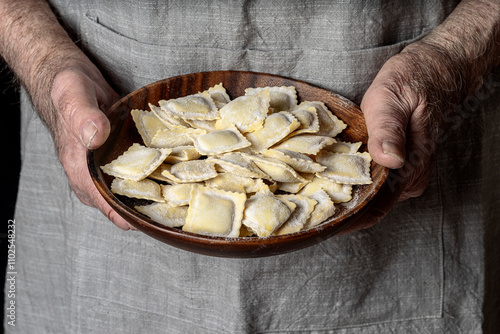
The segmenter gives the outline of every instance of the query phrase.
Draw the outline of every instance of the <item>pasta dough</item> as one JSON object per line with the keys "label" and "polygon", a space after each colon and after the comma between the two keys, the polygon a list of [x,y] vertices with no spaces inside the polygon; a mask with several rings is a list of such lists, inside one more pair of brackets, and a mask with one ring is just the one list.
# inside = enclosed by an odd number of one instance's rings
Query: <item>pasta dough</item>
{"label": "pasta dough", "polygon": [[131,110],[131,114],[136,125],[138,131],[146,146],[151,147],[151,140],[156,134],[159,130],[168,129],[166,126],[154,113],[137,109]]}
{"label": "pasta dough", "polygon": [[270,94],[270,108],[275,112],[285,111],[294,108],[297,104],[297,94],[294,86],[290,86],[286,87],[282,86],[280,87],[269,87],[247,88],[245,91],[245,95],[251,95],[256,94],[263,91],[268,90]]}
{"label": "pasta dough", "polygon": [[209,161],[205,160],[194,160],[190,161],[180,162],[176,164],[172,165],[163,165],[164,169],[162,170],[161,174],[172,181],[178,183],[187,183],[204,181],[218,176],[213,163]]}
{"label": "pasta dough", "polygon": [[336,213],[336,203],[351,202],[353,185],[372,183],[370,173],[371,156],[366,152],[358,152],[362,143],[350,143],[334,139],[347,125],[332,113],[324,103],[319,101],[303,101],[298,105],[296,87],[259,87],[246,89],[245,94],[232,100],[221,83],[200,93],[169,100],[160,100],[157,106],[150,104],[150,111],[134,109],[131,114],[144,144],[136,143],[114,161],[101,167],[104,172],[115,177],[110,189],[115,193],[150,202],[134,208],[160,224],[170,227],[180,227],[187,232],[217,237],[265,237],[299,232],[322,223]]}
{"label": "pasta dough", "polygon": [[192,190],[188,211],[188,215],[186,219],[186,223],[183,227],[184,231],[214,236],[231,237],[239,237],[241,224],[245,207],[246,198],[245,194],[229,192],[199,185]]}
{"label": "pasta dough", "polygon": [[330,196],[331,200],[335,203],[341,203],[350,201],[352,198],[352,185],[346,184],[342,184],[335,182],[331,180],[318,177],[314,177],[308,184],[303,187],[299,194],[306,196],[309,196],[319,190],[323,190]]}
{"label": "pasta dough", "polygon": [[267,179],[271,177],[258,168],[258,167],[252,160],[251,156],[247,154],[239,152],[229,153],[222,155],[217,158],[213,158],[209,159],[222,169],[223,171],[240,176],[246,177],[257,178],[263,178]]}
{"label": "pasta dough", "polygon": [[251,144],[237,129],[233,124],[226,129],[218,130],[201,135],[193,134],[191,138],[194,142],[195,147],[200,154],[205,155],[214,155],[232,151],[250,146]]}
{"label": "pasta dough", "polygon": [[319,190],[307,196],[317,202],[317,203],[311,213],[310,217],[304,225],[304,229],[307,229],[316,226],[334,214],[336,209],[334,204],[327,193],[323,190]]}
{"label": "pasta dough", "polygon": [[111,191],[117,194],[133,198],[136,198],[150,200],[158,202],[165,202],[164,198],[162,197],[161,188],[159,184],[151,180],[145,179],[140,181],[124,180],[126,179],[115,178],[112,182],[111,187]]}
{"label": "pasta dough", "polygon": [[187,217],[188,210],[187,206],[183,207],[175,207],[167,203],[154,203],[152,204],[139,206],[135,206],[135,209],[139,212],[151,218],[156,222],[168,227],[180,227],[184,225]]}
{"label": "pasta dough", "polygon": [[188,205],[191,195],[192,190],[195,185],[192,183],[184,183],[186,184],[165,185],[161,185],[161,192],[163,197],[165,201],[173,206],[181,206]]}
{"label": "pasta dough", "polygon": [[325,136],[313,135],[305,134],[292,137],[288,139],[280,144],[273,147],[273,148],[278,149],[285,149],[301,153],[315,155],[323,148],[336,142],[336,140],[332,138]]}
{"label": "pasta dough", "polygon": [[220,109],[220,114],[221,118],[216,122],[216,129],[224,129],[232,125],[235,125],[241,133],[252,132],[261,128],[267,115],[269,110],[270,96],[269,90],[265,90],[252,95],[239,97],[233,100]]}
{"label": "pasta dough", "polygon": [[327,168],[318,163],[314,162],[311,158],[304,154],[297,152],[285,149],[269,149],[260,153],[266,157],[276,159],[286,163],[296,170],[298,172],[308,173],[312,173],[321,172]]}
{"label": "pasta dough", "polygon": [[216,106],[209,93],[207,92],[201,93],[175,99],[171,99],[167,101],[161,99],[159,102],[160,107],[164,113],[169,114],[182,119],[193,120],[214,120],[219,118],[219,111]]}
{"label": "pasta dough", "polygon": [[296,207],[296,204],[284,198],[279,198],[270,192],[261,192],[250,197],[247,201],[246,207],[244,214],[243,224],[260,237],[265,237],[269,236],[283,224],[290,216]]}
{"label": "pasta dough", "polygon": [[313,199],[306,196],[294,195],[279,195],[276,197],[285,199],[294,203],[296,207],[294,211],[283,225],[274,232],[275,235],[280,235],[293,233],[301,231],[306,223],[309,219],[317,203],[317,201]]}
{"label": "pasta dough", "polygon": [[267,117],[262,128],[246,135],[252,146],[251,149],[258,152],[270,147],[284,138],[290,133],[300,126],[300,124],[292,114],[287,112],[281,112],[277,113],[273,113]]}
{"label": "pasta dough", "polygon": [[125,152],[115,160],[101,167],[104,172],[110,175],[121,178],[135,181],[139,181],[146,178],[150,174],[160,165],[161,165],[172,149],[161,149],[149,148],[136,143],[135,143]]}
{"label": "pasta dough", "polygon": [[368,152],[352,154],[348,154],[324,152],[318,156],[318,161],[327,167],[324,171],[317,174],[320,177],[329,179],[338,183],[347,184],[368,184],[372,183],[370,175],[370,166],[371,158]]}
{"label": "pasta dough", "polygon": [[216,105],[216,107],[220,109],[221,108],[225,105],[231,101],[231,100],[225,88],[224,88],[222,83],[219,84],[209,88],[206,92],[208,93]]}
{"label": "pasta dough", "polygon": [[193,145],[192,136],[199,136],[206,133],[204,130],[188,128],[177,128],[175,129],[164,129],[158,130],[151,140],[149,146],[156,148],[173,148],[181,146],[189,146]]}
{"label": "pasta dough", "polygon": [[318,115],[315,107],[311,106],[303,105],[302,104],[289,111],[293,116],[295,116],[300,123],[300,125],[297,130],[290,134],[290,136],[297,135],[303,133],[316,133],[319,131],[320,127]]}
{"label": "pasta dough", "polygon": [[316,101],[305,101],[300,104],[306,107],[313,106],[316,110],[319,122],[319,130],[315,133],[318,135],[332,137],[334,137],[341,133],[347,126],[347,125],[332,113],[328,109],[326,105],[322,102]]}

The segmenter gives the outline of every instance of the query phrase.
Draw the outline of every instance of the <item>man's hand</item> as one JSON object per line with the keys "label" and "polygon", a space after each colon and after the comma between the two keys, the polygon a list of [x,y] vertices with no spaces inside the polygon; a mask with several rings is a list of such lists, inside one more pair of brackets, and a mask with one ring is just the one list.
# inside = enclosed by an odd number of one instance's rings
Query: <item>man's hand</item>
{"label": "man's hand", "polygon": [[114,224],[123,229],[127,230],[132,227],[112,209],[98,192],[91,179],[86,164],[86,148],[96,148],[103,144],[109,134],[110,126],[106,116],[102,112],[117,98],[117,94],[110,88],[99,71],[74,43],[59,23],[46,2],[37,0],[26,0],[20,1],[0,0],[0,53],[26,88],[40,116],[51,132],[58,150],[59,158],[65,170],[71,187],[82,202],[100,209]]}
{"label": "man's hand", "polygon": [[416,43],[386,62],[365,94],[361,105],[366,121],[369,136],[368,149],[374,160],[385,167],[398,170],[391,175],[390,185],[394,191],[400,190],[399,200],[420,196],[426,188],[432,169],[433,160],[439,133],[445,128],[444,116],[453,106],[448,102],[457,100],[452,95],[457,94],[456,81],[461,76],[449,62],[438,58],[427,46]]}
{"label": "man's hand", "polygon": [[392,169],[387,182],[381,190],[384,195],[377,198],[361,222],[356,222],[342,233],[346,233],[359,229],[370,227],[388,213],[396,201],[419,196],[425,191],[432,170],[435,152],[440,133],[446,128],[445,120],[448,113],[453,112],[454,106],[476,90],[482,81],[483,76],[499,64],[500,50],[500,4],[490,1],[464,0],[444,22],[422,40],[409,45],[403,51],[386,62],[363,97],[361,108],[365,116],[369,138],[368,149],[375,162]]}
{"label": "man's hand", "polygon": [[422,45],[416,43],[386,62],[363,97],[361,108],[365,117],[369,137],[368,150],[376,163],[392,169],[385,184],[381,188],[377,197],[370,204],[368,210],[361,220],[356,222],[344,230],[342,234],[369,227],[375,224],[391,210],[396,201],[419,196],[424,192],[430,177],[439,130],[445,126],[442,115],[447,106],[433,101],[440,100],[449,101],[448,95],[451,90],[443,90],[452,80],[446,79],[453,77],[454,70],[440,60],[432,57],[432,52]]}
{"label": "man's hand", "polygon": [[98,208],[117,226],[122,229],[127,230],[132,227],[111,208],[94,186],[89,174],[86,161],[86,149],[95,149],[102,145],[108,137],[110,129],[109,121],[101,110],[106,110],[119,96],[112,90],[96,68],[88,65],[85,69],[76,67],[66,69],[58,73],[54,78],[51,93],[51,99],[57,115],[57,129],[54,133],[54,138],[61,162],[66,172],[70,186],[77,196],[84,204]]}

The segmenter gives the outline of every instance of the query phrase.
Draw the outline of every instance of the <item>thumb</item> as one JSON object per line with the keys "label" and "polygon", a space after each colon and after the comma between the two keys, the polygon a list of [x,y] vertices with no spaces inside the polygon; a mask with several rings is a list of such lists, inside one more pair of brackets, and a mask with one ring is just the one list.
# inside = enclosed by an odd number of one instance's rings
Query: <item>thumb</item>
{"label": "thumb", "polygon": [[110,126],[109,121],[105,115],[99,108],[107,103],[100,103],[101,100],[106,99],[106,92],[91,79],[80,71],[71,70],[60,72],[54,79],[51,94],[52,101],[61,118],[63,127],[74,135],[86,149],[94,149],[102,145],[109,135],[110,131]]}
{"label": "thumb", "polygon": [[401,168],[405,162],[405,154],[406,134],[411,115],[411,111],[413,107],[412,99],[408,99],[411,94],[403,95],[402,90],[391,76],[384,72],[384,67],[366,92],[361,103],[361,108],[365,118],[368,134],[368,150],[375,162],[386,167],[393,169]]}

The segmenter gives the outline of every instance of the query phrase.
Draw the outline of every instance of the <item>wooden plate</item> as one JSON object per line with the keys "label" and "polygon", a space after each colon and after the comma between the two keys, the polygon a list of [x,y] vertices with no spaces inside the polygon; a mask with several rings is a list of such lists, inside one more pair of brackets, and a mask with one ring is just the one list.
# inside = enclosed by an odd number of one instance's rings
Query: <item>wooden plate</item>
{"label": "wooden plate", "polygon": [[100,166],[108,163],[116,158],[129,148],[134,142],[142,142],[131,116],[130,111],[135,108],[149,110],[148,103],[157,104],[160,99],[176,98],[200,92],[222,82],[229,95],[233,98],[244,94],[244,90],[249,87],[278,86],[296,86],[299,101],[323,101],[334,114],[349,125],[338,137],[342,140],[352,142],[363,141],[361,151],[366,150],[367,132],[363,115],[358,106],[346,99],[330,91],[313,86],[305,82],[279,76],[262,73],[231,71],[217,71],[188,74],[161,80],[134,91],[115,103],[109,110],[109,117],[111,124],[111,133],[107,141],[100,148],[88,152],[87,156],[90,173],[97,188],[108,203],[125,219],[139,230],[165,243],[185,250],[208,255],[226,257],[253,257],[277,255],[314,245],[336,234],[354,222],[362,218],[388,175],[388,169],[372,162],[371,169],[373,184],[353,187],[353,200],[346,206],[338,205],[336,214],[325,222],[309,230],[283,236],[235,238],[211,237],[185,232],[179,229],[166,227],[153,221],[133,209],[134,200],[115,195],[109,190],[112,178],[101,171]]}

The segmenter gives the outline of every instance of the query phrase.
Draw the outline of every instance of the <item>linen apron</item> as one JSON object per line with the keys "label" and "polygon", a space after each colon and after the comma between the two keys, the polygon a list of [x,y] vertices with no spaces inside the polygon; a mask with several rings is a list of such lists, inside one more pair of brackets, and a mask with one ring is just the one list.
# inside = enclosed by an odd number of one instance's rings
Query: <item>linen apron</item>
{"label": "linen apron", "polygon": [[[310,248],[283,255],[256,259],[210,258],[173,248],[138,232],[124,232],[115,227],[98,210],[82,205],[70,190],[54,150],[50,136],[34,112],[25,93],[22,97],[22,170],[16,215],[16,236],[17,262],[16,327],[5,326],[10,333],[445,333],[477,333],[498,327],[498,288],[492,283],[499,275],[499,197],[500,163],[499,134],[500,76],[489,75],[483,88],[449,121],[432,178],[423,196],[397,204],[390,214],[373,228],[330,239]],[[457,1],[257,1],[226,2],[218,1],[55,1],[51,2],[61,21],[121,95],[162,78],[193,72],[215,70],[245,70],[267,72],[295,78],[335,91],[359,103],[363,94],[385,61],[433,29],[452,11]]]}

